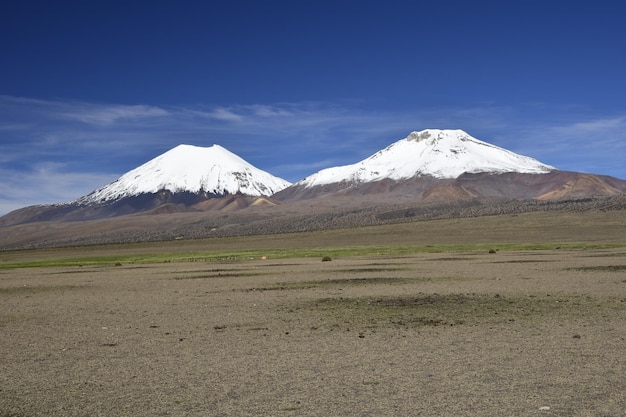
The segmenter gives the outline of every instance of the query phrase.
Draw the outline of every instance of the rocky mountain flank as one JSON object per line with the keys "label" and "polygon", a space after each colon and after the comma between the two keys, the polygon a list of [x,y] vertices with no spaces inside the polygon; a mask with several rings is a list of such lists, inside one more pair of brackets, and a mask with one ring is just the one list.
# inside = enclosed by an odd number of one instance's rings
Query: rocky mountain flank
{"label": "rocky mountain flank", "polygon": [[0,218],[0,227],[25,223],[55,221],[73,221],[94,220],[147,212],[162,213],[215,210],[229,211],[238,210],[251,206],[280,204],[271,200],[269,196],[289,186],[289,182],[257,168],[221,146],[201,147],[186,145],[180,145],[128,172],[115,181],[73,201],[58,204],[33,206],[20,209]]}
{"label": "rocky mountain flank", "polygon": [[416,132],[361,161],[354,164],[322,170],[276,193],[273,198],[284,201],[294,201],[339,195],[355,196],[376,193],[386,193],[391,198],[410,198],[415,201],[440,202],[481,198],[500,198],[554,200],[620,195],[626,193],[626,181],[607,176],[561,171],[554,167],[479,140],[460,130],[440,130],[431,129]]}
{"label": "rocky mountain flank", "polygon": [[607,176],[564,171],[538,161],[478,140],[459,130],[431,130],[413,133],[358,163],[323,170],[293,184],[258,169],[218,145],[208,148],[181,145],[127,173],[114,182],[72,202],[28,207],[10,213],[0,219],[0,249],[13,248],[171,239],[178,237],[192,238],[290,232],[444,218],[519,213],[548,210],[624,210],[626,198],[626,181]]}
{"label": "rocky mountain flank", "polygon": [[36,222],[1,228],[0,239],[0,250],[124,243],[277,234],[428,221],[452,218],[457,219],[487,216],[508,216],[513,224],[519,215],[537,214],[539,223],[543,214],[548,212],[590,214],[592,219],[599,212],[618,219],[626,214],[626,195],[568,200],[554,200],[482,199],[458,200],[442,203],[412,203],[408,201],[398,202],[387,200],[384,194],[356,197],[334,196],[317,200],[314,205],[308,200],[267,207],[251,206],[245,209],[228,212],[219,211],[164,213],[148,212],[97,220],[66,222]]}

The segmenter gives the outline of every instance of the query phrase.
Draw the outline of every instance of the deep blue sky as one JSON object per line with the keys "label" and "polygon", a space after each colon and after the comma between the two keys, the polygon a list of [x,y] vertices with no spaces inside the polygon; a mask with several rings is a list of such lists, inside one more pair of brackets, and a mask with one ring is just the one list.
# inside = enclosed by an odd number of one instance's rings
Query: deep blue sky
{"label": "deep blue sky", "polygon": [[472,1],[409,2],[317,1],[33,1],[0,2],[0,214],[31,204],[66,201],[84,195],[182,142],[206,147],[217,142],[260,168],[294,182],[324,167],[357,162],[413,131],[428,128],[460,128],[478,138],[567,170],[598,173],[626,178],[626,24],[626,4],[622,2]]}

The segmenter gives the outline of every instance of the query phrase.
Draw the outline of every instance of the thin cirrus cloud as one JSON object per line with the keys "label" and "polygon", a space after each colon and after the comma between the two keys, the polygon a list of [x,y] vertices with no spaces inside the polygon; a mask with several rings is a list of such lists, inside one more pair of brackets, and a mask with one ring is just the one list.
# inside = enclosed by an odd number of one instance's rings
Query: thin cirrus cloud
{"label": "thin cirrus cloud", "polygon": [[80,121],[86,123],[101,125],[109,125],[121,120],[130,120],[145,119],[165,117],[169,114],[166,110],[156,107],[141,105],[120,105],[116,106],[91,108],[76,106],[72,106],[68,112],[63,112],[59,114],[60,117]]}
{"label": "thin cirrus cloud", "polygon": [[532,127],[524,129],[523,135],[532,139],[522,148],[526,150],[532,144],[537,157],[548,160],[559,169],[580,172],[611,175],[620,178],[626,178],[626,167],[623,161],[626,154],[626,115],[605,117],[590,117],[586,120],[577,120],[540,127]]}
{"label": "thin cirrus cloud", "polygon": [[[144,105],[106,105],[74,101],[32,99],[19,97],[5,96],[0,96],[0,109],[11,116],[17,116],[20,120],[37,121],[47,120],[49,121],[74,120],[89,124],[108,125],[124,119],[133,120],[167,116],[168,112],[162,108]],[[6,127],[7,120],[2,120],[2,125]]]}
{"label": "thin cirrus cloud", "polygon": [[94,172],[66,172],[62,164],[46,162],[44,163],[36,163],[26,169],[20,170],[0,168],[0,174],[4,180],[0,184],[0,215],[26,206],[42,204],[49,204],[69,201],[94,190],[94,184],[105,184],[116,179],[113,175]]}
{"label": "thin cirrus cloud", "polygon": [[626,152],[626,115],[588,115],[571,120],[554,108],[552,117],[537,118],[523,107],[515,108],[493,104],[462,108],[420,108],[383,111],[365,108],[356,103],[324,103],[318,102],[284,103],[226,106],[167,106],[105,104],[66,100],[46,100],[0,96],[0,173],[1,177],[0,214],[31,204],[62,202],[80,197],[181,143],[205,146],[220,144],[260,168],[293,182],[324,168],[354,163],[404,137],[413,130],[432,128],[462,129],[477,138],[537,159],[561,169],[626,177],[623,156]]}

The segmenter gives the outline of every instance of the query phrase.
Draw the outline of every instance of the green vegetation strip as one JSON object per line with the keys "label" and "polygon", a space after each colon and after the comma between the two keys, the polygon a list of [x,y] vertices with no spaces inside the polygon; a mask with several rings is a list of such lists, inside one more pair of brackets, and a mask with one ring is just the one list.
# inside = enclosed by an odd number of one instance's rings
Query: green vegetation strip
{"label": "green vegetation strip", "polygon": [[[121,266],[129,264],[149,264],[173,262],[239,262],[261,258],[272,259],[323,257],[327,256],[333,259],[340,257],[386,255],[405,255],[423,253],[469,252],[488,252],[518,250],[588,249],[598,249],[622,247],[626,244],[593,244],[581,243],[559,244],[552,243],[512,244],[469,244],[447,245],[406,245],[335,247],[301,248],[255,249],[246,249],[231,251],[206,251],[134,254],[130,255],[98,256],[81,256],[63,257],[61,251],[58,257],[36,259],[37,251],[30,252],[25,259],[18,261],[5,261],[0,252],[0,270],[7,269],[48,267],[95,266]],[[80,252],[82,248],[76,248],[73,252]],[[86,253],[92,252],[94,248],[90,248]],[[101,251],[106,251],[106,247],[102,247]]]}

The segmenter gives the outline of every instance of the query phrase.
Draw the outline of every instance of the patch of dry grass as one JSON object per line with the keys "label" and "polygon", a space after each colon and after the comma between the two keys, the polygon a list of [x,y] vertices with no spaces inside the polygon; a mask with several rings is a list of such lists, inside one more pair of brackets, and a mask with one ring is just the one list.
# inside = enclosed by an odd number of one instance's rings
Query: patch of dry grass
{"label": "patch of dry grass", "polygon": [[475,325],[489,323],[505,323],[520,320],[544,320],[565,319],[573,317],[615,317],[626,312],[626,304],[624,300],[570,295],[549,296],[531,295],[526,296],[478,294],[419,294],[413,295],[386,297],[347,297],[318,299],[307,304],[304,308],[322,314],[325,321],[343,325],[354,326],[384,327],[389,325],[402,327],[433,326]]}
{"label": "patch of dry grass", "polygon": [[601,265],[597,266],[585,266],[579,267],[567,268],[567,270],[572,270],[586,272],[621,272],[626,271],[626,265]]}

